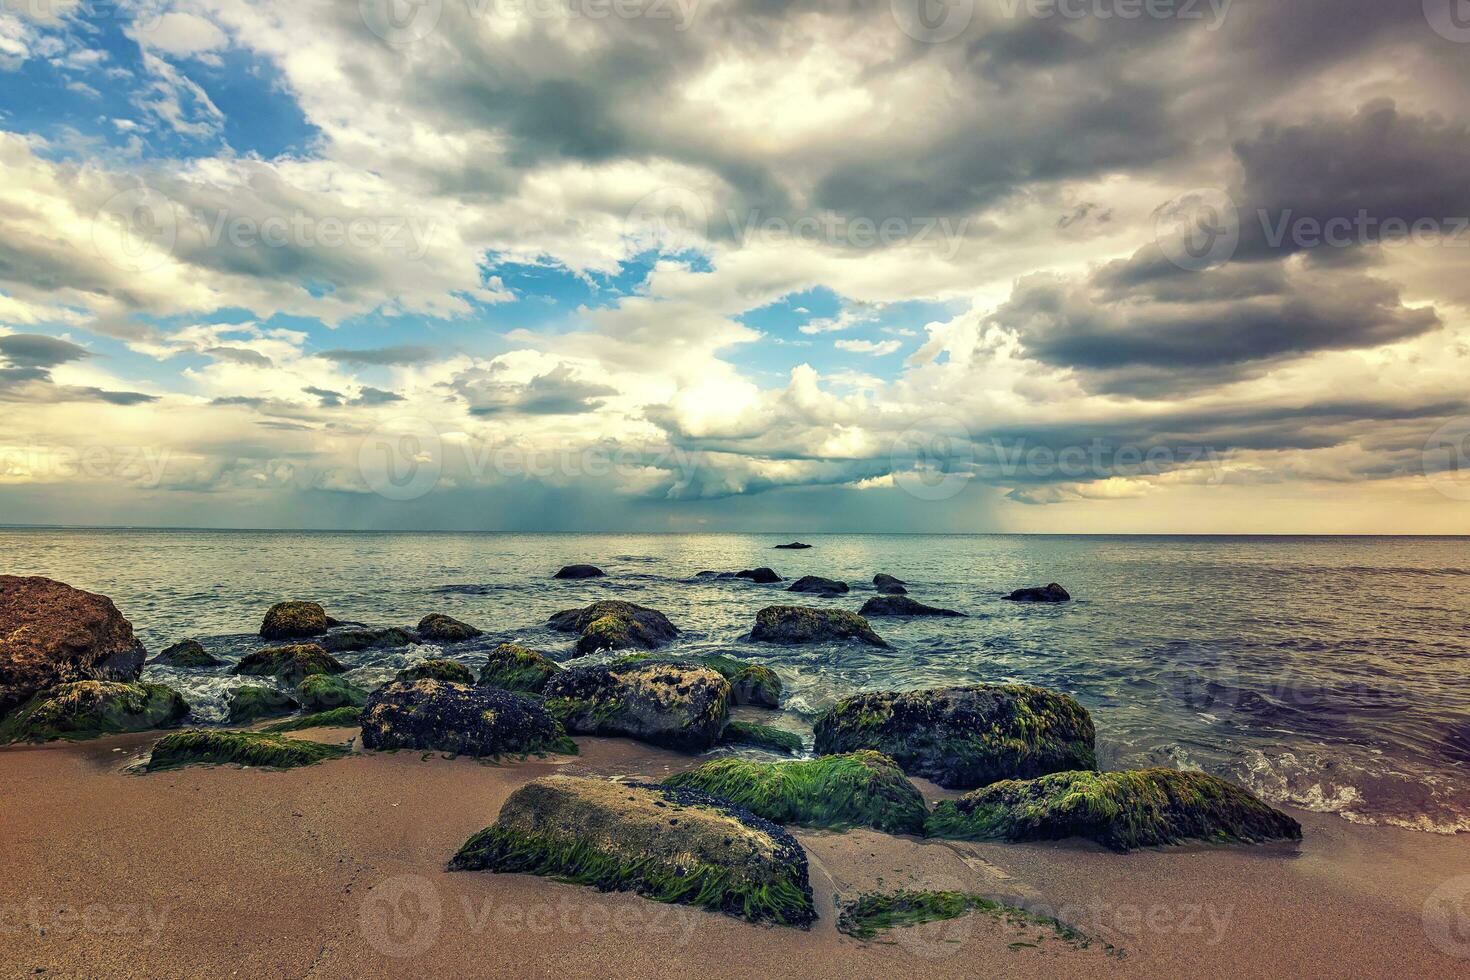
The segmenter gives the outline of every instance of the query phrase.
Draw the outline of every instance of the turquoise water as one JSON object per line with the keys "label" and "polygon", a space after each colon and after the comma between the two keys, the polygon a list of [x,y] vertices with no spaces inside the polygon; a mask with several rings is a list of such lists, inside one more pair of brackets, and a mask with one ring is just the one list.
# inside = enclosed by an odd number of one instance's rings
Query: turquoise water
{"label": "turquoise water", "polygon": [[[47,575],[113,597],[152,652],[188,636],[232,657],[259,645],[252,637],[267,606],[282,598],[318,599],[336,618],[380,625],[413,625],[428,612],[444,612],[488,630],[486,640],[451,653],[477,668],[486,647],[510,638],[569,658],[570,637],[543,629],[551,612],[605,598],[624,598],[662,609],[683,632],[678,650],[730,649],[776,668],[788,692],[781,724],[799,730],[837,697],[858,689],[917,687],[973,681],[1024,681],[1071,693],[1090,709],[1098,725],[1100,758],[1106,768],[1152,764],[1197,768],[1239,780],[1271,800],[1348,818],[1451,833],[1470,823],[1470,538],[1256,538],[1031,536],[802,535],[811,551],[771,550],[784,537],[733,535],[512,535],[0,529],[0,572]],[[907,581],[912,597],[969,613],[966,619],[873,620],[892,650],[852,646],[776,647],[744,641],[759,607],[793,600],[780,585],[692,581],[699,570],[737,570],[768,564],[788,579],[812,573],[848,581],[854,592],[834,600],[802,595],[800,603],[856,610],[872,593],[871,576],[884,571]],[[218,671],[149,670],[189,696],[199,722],[220,720],[225,691],[238,682]],[[438,651],[428,646],[342,657],[368,682]],[[1017,605],[999,599],[1012,588],[1054,581],[1064,583],[1076,601],[1059,607]],[[592,562],[610,572],[607,579],[561,583],[549,577],[559,566]]]}

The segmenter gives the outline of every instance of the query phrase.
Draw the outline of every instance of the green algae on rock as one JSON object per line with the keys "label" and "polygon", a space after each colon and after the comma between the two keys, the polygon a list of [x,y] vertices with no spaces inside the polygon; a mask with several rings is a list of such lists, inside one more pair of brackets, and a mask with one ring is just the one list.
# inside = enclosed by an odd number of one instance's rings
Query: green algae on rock
{"label": "green algae on rock", "polygon": [[503,643],[490,652],[478,678],[478,683],[511,691],[535,694],[540,693],[549,679],[563,669],[542,652],[511,643]]}
{"label": "green algae on rock", "polygon": [[578,654],[587,654],[606,649],[656,649],[674,640],[679,632],[662,612],[621,600],[607,600],[578,609],[564,610],[553,615],[547,622],[551,629],[561,632],[575,632],[580,634],[576,647]]}
{"label": "green algae on rock", "polygon": [[[1092,941],[1072,927],[1054,918],[1036,915],[1021,908],[1004,904],[977,894],[955,891],[902,890],[892,893],[868,893],[841,907],[837,927],[839,932],[864,941],[874,939],[878,931],[958,918],[973,911],[981,912],[1016,926],[1041,928],[1075,948],[1086,949],[1092,945]],[[1109,953],[1119,953],[1111,944],[1103,943]]]}
{"label": "green algae on rock", "polygon": [[760,762],[735,758],[718,759],[665,780],[665,785],[695,789],[746,808],[757,815],[779,823],[823,827],[865,826],[892,833],[922,834],[928,811],[922,796],[891,759],[876,752],[864,751],[809,760],[785,762]]}
{"label": "green algae on rock", "polygon": [[146,768],[150,771],[166,770],[195,764],[214,765],[236,764],[244,766],[281,769],[310,765],[330,759],[340,758],[348,754],[348,748],[286,737],[277,734],[190,729],[167,735],[155,745]]}
{"label": "green algae on rock", "polygon": [[418,632],[422,640],[437,643],[452,643],[463,642],[483,635],[482,631],[474,627],[442,614],[431,614],[424,617],[418,625]]}
{"label": "green algae on rock", "polygon": [[347,706],[300,716],[266,726],[261,731],[269,733],[277,733],[298,731],[326,727],[339,727],[358,728],[361,723],[361,708]]}
{"label": "green algae on rock", "polygon": [[1026,685],[980,685],[899,692],[867,692],[843,698],[815,722],[816,754],[823,755],[871,749],[893,758],[908,774],[927,778],[947,788],[971,789],[1004,779],[1023,779],[1055,772],[1096,768],[1094,726],[1085,708],[1069,696]]}
{"label": "green algae on rock", "polygon": [[857,640],[877,647],[887,647],[888,643],[874,632],[864,617],[850,611],[818,609],[807,607],[778,605],[764,608],[758,612],[751,637],[753,641],[787,644],[819,643],[846,640]]}
{"label": "green algae on rock", "polygon": [[731,705],[779,708],[784,685],[777,674],[768,667],[751,663],[723,653],[684,657],[673,656],[659,657],[645,653],[627,655],[613,661],[613,665],[655,661],[692,664],[711,668],[731,683]]}
{"label": "green algae on rock", "polygon": [[799,755],[803,748],[803,741],[799,735],[774,727],[739,721],[733,721],[727,724],[720,737],[720,744],[747,746],[790,755]]}
{"label": "green algae on rock", "polygon": [[98,681],[78,681],[56,686],[36,695],[0,722],[0,745],[15,742],[44,742],[58,739],[83,740],[108,735],[176,726],[187,714],[190,707],[177,692],[163,685]]}
{"label": "green algae on rock", "polygon": [[347,668],[317,644],[294,644],[285,646],[266,648],[246,655],[230,672],[235,675],[272,676],[291,684],[299,684],[305,677],[317,674],[341,674]]}
{"label": "green algae on rock", "polygon": [[689,904],[747,920],[806,928],[816,917],[805,852],[784,828],[737,807],[695,791],[556,775],[535,779],[508,797],[495,824],[471,838],[450,863],[451,869],[535,874],[610,891],[631,891],[656,901]]}
{"label": "green algae on rock", "polygon": [[440,680],[459,684],[470,685],[474,683],[474,677],[469,668],[455,661],[442,658],[435,658],[422,661],[400,671],[396,676],[395,681],[412,681],[422,679]]}
{"label": "green algae on rock", "polygon": [[542,690],[546,708],[574,734],[621,736],[683,751],[703,751],[716,743],[728,717],[730,685],[720,674],[706,667],[671,661],[638,661],[607,665],[587,665],[564,670],[551,677]]}
{"label": "green algae on rock", "polygon": [[1121,853],[1137,847],[1179,843],[1190,840],[1255,843],[1276,840],[1300,840],[1302,830],[1295,819],[1267,805],[1241,787],[1202,773],[1157,768],[1126,772],[1059,772],[1034,779],[1001,781],[951,801],[941,802],[929,820],[928,831],[932,836],[961,839],[1021,841],[1085,837]]}
{"label": "green algae on rock", "polygon": [[439,751],[476,757],[520,756],[549,753],[576,754],[577,748],[558,721],[533,699],[491,687],[475,687],[430,679],[388,684],[372,693],[362,714],[363,744],[370,749],[389,750],[406,748]]}
{"label": "green algae on rock", "polygon": [[336,675],[314,674],[304,678],[297,687],[296,694],[306,712],[320,712],[342,707],[360,708],[365,705],[368,693]]}
{"label": "green algae on rock", "polygon": [[294,697],[273,688],[247,684],[231,692],[228,701],[228,719],[231,724],[247,724],[257,720],[291,714],[299,710],[302,706]]}
{"label": "green algae on rock", "polygon": [[297,601],[285,601],[269,608],[258,633],[262,638],[270,640],[295,639],[316,636],[326,633],[330,625],[330,621],[321,605],[315,602]]}
{"label": "green algae on rock", "polygon": [[415,637],[406,630],[395,627],[385,628],[352,628],[330,633],[319,640],[318,644],[329,653],[354,652],[372,649],[397,649],[415,643]]}
{"label": "green algae on rock", "polygon": [[196,669],[223,666],[226,662],[208,653],[197,640],[187,639],[166,648],[150,663],[177,668]]}

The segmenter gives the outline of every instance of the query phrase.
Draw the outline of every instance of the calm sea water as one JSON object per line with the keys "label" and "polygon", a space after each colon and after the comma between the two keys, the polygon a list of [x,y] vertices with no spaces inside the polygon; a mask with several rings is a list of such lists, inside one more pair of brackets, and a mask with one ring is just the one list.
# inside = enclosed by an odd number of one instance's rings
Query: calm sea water
{"label": "calm sea water", "polygon": [[[624,598],[664,610],[683,632],[678,650],[730,649],[776,668],[788,690],[780,724],[798,731],[840,695],[861,689],[918,687],[974,681],[1020,681],[1071,693],[1090,709],[1097,723],[1101,763],[1107,768],[1156,764],[1204,770],[1243,782],[1268,799],[1356,820],[1444,832],[1470,829],[1470,538],[1276,538],[862,535],[805,537],[812,551],[772,551],[779,538],[741,535],[522,535],[50,530],[0,530],[0,572],[47,575],[114,598],[152,652],[188,636],[232,657],[259,646],[252,636],[269,604],[284,598],[318,599],[336,618],[380,625],[413,625],[428,612],[443,612],[487,629],[487,640],[452,652],[477,668],[487,647],[510,638],[569,658],[570,638],[543,628],[550,613],[603,598]],[[800,598],[800,602],[855,610],[872,594],[871,577],[880,570],[905,579],[914,598],[968,613],[966,619],[873,620],[892,650],[853,646],[777,647],[742,640],[763,605],[790,600],[779,585],[692,581],[700,570],[737,570],[768,564],[788,578],[814,573],[847,581],[854,591],[841,599]],[[186,672],[149,668],[149,675],[181,687],[202,723],[221,719],[225,692],[239,682],[220,671]],[[426,646],[342,657],[365,683],[385,678],[409,662],[440,653]],[[1011,604],[999,598],[1014,587],[1062,582],[1077,600],[1058,607]],[[549,578],[558,566],[594,562],[610,573],[607,579],[563,583]]]}

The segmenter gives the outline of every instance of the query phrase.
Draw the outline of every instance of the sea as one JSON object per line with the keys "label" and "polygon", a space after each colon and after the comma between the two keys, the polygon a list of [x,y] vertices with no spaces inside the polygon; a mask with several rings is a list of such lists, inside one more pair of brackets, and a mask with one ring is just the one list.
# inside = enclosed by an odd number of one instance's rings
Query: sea
{"label": "sea", "polygon": [[[486,630],[484,639],[442,650],[432,645],[340,655],[356,681],[374,685],[416,660],[448,655],[477,670],[492,646],[511,639],[574,663],[572,637],[545,628],[551,613],[605,599],[625,599],[662,610],[682,632],[672,654],[724,651],[773,667],[785,685],[784,705],[772,723],[806,735],[815,717],[846,693],[984,682],[1025,682],[1074,695],[1095,718],[1102,769],[1164,766],[1209,772],[1242,783],[1269,801],[1358,821],[1446,834],[1470,829],[1470,538],[988,535],[502,534],[0,528],[0,572],[51,577],[113,598],[152,653],[189,637],[229,660],[264,645],[255,635],[267,607],[282,599],[315,599],[340,621],[412,627],[427,613],[445,613]],[[875,573],[897,575],[919,601],[964,612],[964,618],[872,619],[890,649],[847,644],[784,647],[748,640],[757,610],[789,602],[856,610],[871,596]],[[245,682],[222,669],[184,671],[149,665],[144,677],[176,686],[191,703],[194,724],[220,724],[229,690]],[[696,577],[700,571],[736,571],[768,565],[788,580],[814,574],[850,583],[850,593],[832,598],[787,594],[784,585]],[[1064,584],[1074,601],[1055,606],[1004,601],[1010,590],[1052,582]],[[564,581],[551,578],[559,566],[596,563],[606,578]],[[775,550],[794,536],[813,546],[807,550]]]}

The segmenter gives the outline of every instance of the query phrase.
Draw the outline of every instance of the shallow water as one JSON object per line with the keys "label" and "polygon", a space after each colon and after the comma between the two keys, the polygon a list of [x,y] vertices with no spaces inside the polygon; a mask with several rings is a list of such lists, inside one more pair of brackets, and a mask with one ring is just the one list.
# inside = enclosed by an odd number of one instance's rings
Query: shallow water
{"label": "shallow water", "polygon": [[[253,635],[267,606],[283,598],[315,598],[338,619],[410,627],[428,612],[444,612],[487,630],[486,640],[448,651],[477,669],[487,646],[510,638],[569,658],[572,638],[543,628],[551,612],[605,598],[625,598],[661,609],[684,631],[676,650],[730,649],[775,667],[787,686],[784,724],[797,728],[844,693],[859,689],[930,686],[970,681],[1024,681],[1071,693],[1094,713],[1105,768],[1155,764],[1201,769],[1241,781],[1271,800],[1369,822],[1446,832],[1470,828],[1470,538],[1271,538],[891,535],[803,536],[811,551],[772,550],[784,537],[740,535],[509,535],[0,529],[0,572],[47,575],[113,597],[152,652],[189,636],[232,658],[260,645]],[[843,645],[787,648],[743,641],[760,607],[787,601],[855,610],[872,594],[871,577],[880,570],[906,580],[915,599],[967,612],[966,619],[873,620],[892,650]],[[789,579],[813,573],[850,582],[853,593],[832,599],[784,594],[781,585],[691,580],[701,570],[738,570],[767,564]],[[203,723],[221,719],[225,692],[242,681],[216,671],[149,670],[149,675],[179,686]],[[339,655],[368,683],[440,650],[422,647]],[[999,598],[1014,587],[1063,582],[1076,601],[1057,607],[1012,604]],[[607,579],[562,582],[549,577],[562,564],[586,561],[606,569]]]}

